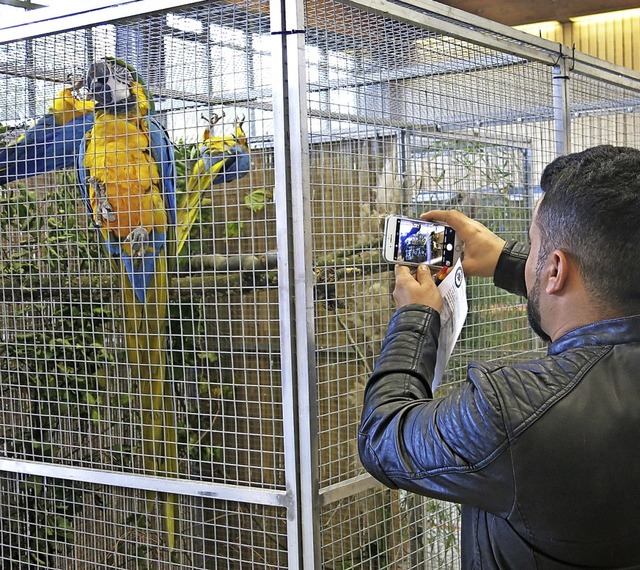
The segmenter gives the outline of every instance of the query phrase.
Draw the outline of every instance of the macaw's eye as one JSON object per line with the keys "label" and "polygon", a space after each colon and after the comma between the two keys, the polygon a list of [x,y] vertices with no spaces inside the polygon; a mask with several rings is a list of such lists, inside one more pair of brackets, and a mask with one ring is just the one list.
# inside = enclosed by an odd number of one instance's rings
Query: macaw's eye
{"label": "macaw's eye", "polygon": [[130,71],[125,67],[115,64],[110,69],[113,77],[119,82],[124,83],[130,86],[133,82],[133,77]]}

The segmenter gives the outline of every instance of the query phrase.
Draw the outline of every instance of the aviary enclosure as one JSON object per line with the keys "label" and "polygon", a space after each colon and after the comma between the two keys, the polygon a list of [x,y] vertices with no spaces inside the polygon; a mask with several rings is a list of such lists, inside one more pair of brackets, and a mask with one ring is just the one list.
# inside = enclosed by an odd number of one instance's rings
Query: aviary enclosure
{"label": "aviary enclosure", "polygon": [[[392,271],[380,258],[381,226],[388,213],[414,214],[431,207],[457,207],[505,236],[525,239],[541,170],[555,155],[601,143],[640,145],[640,77],[572,50],[430,2],[227,0],[204,2],[139,0],[62,17],[36,10],[27,24],[3,29],[0,50],[1,185],[0,189],[1,345],[0,558],[3,569],[132,569],[430,569],[459,567],[458,507],[381,488],[359,465],[355,443],[362,393],[392,311]],[[524,358],[545,348],[528,333],[523,300],[495,290],[490,282],[473,279],[468,283],[469,316],[441,390],[463,381],[468,361]],[[141,243],[136,232],[118,237],[114,220],[130,207],[133,184],[143,184],[163,219]],[[115,74],[101,79],[145,86],[117,114],[98,104],[89,80],[106,67]],[[139,146],[108,138],[108,120],[131,126]],[[155,259],[137,290],[124,259],[134,268]],[[113,157],[113,170],[86,166],[100,154]],[[154,147],[151,126],[167,129],[160,150]],[[152,161],[148,175],[136,161]],[[110,183],[122,193],[116,205]],[[123,169],[126,181],[109,178]]]}

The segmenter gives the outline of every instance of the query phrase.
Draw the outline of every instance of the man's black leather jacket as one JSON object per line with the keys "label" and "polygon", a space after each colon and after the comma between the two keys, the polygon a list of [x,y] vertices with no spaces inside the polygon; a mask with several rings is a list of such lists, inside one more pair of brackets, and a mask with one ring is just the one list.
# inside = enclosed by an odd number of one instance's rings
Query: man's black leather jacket
{"label": "man's black leather jacket", "polygon": [[[433,376],[440,323],[438,313],[426,306],[412,305],[399,309],[392,317],[380,356],[366,388],[359,438],[360,461],[373,476],[388,486],[462,504],[462,568],[479,569],[640,568],[640,316],[596,322],[570,332],[549,346],[547,357],[509,366],[496,363],[471,363],[465,383],[445,398],[433,400],[430,385]],[[524,266],[528,249],[512,242],[506,245],[496,270],[495,284],[524,295]]]}

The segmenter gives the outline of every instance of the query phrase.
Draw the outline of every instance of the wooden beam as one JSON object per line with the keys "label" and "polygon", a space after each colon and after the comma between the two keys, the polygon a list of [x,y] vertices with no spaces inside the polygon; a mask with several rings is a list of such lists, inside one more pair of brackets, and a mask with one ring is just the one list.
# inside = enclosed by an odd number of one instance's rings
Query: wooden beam
{"label": "wooden beam", "polygon": [[636,8],[640,8],[640,0],[499,0],[437,0],[441,3],[498,22],[511,26],[539,22],[555,20],[562,22],[568,21],[569,18],[594,14]]}

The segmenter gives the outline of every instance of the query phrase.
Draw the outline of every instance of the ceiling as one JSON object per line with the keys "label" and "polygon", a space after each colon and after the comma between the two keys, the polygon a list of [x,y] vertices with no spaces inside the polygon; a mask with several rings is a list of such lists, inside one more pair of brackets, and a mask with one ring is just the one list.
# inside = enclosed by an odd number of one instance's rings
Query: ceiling
{"label": "ceiling", "polygon": [[551,20],[568,21],[571,17],[636,8],[640,8],[640,0],[437,0],[442,4],[457,8],[510,26]]}
{"label": "ceiling", "polygon": [[[563,22],[575,17],[635,8],[640,8],[640,0],[437,0],[439,3],[463,10],[479,16],[511,26],[555,20]],[[12,6],[28,10],[46,6],[34,0],[0,0],[0,5]]]}

